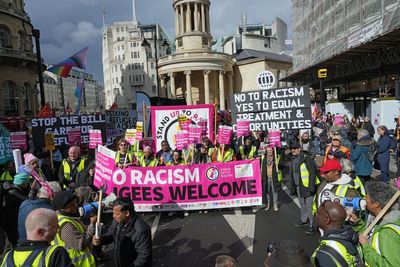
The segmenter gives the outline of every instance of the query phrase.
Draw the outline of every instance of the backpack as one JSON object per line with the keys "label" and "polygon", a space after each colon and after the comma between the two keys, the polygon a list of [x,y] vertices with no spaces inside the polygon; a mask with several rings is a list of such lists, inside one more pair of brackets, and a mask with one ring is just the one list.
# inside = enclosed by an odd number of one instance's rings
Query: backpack
{"label": "backpack", "polygon": [[368,158],[370,162],[373,162],[375,160],[378,153],[379,149],[378,145],[376,141],[375,141],[370,145],[368,147]]}

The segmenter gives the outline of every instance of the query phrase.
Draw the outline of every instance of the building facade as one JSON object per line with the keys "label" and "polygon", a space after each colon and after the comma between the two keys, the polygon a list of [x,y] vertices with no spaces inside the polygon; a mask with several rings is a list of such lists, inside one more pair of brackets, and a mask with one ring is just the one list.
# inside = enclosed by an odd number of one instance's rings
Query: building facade
{"label": "building facade", "polygon": [[36,89],[37,77],[37,59],[36,55],[33,51],[32,34],[33,36],[33,27],[29,17],[25,11],[23,0],[13,1],[8,1],[0,0],[0,116],[11,116],[32,115],[37,113],[39,108],[38,101],[38,95],[39,91]]}
{"label": "building facade", "polygon": [[135,5],[135,1],[132,1],[133,9],[133,21],[125,21],[115,22],[110,26],[106,28],[103,34],[103,49],[102,53],[106,106],[107,109],[115,102],[119,108],[136,109],[136,91],[143,91],[151,97],[166,97],[169,95],[163,95],[159,89],[161,85],[157,77],[157,59],[167,54],[172,49],[170,40],[160,24],[141,25],[136,18]]}
{"label": "building facade", "polygon": [[[81,72],[72,69],[66,78],[61,78],[50,72],[44,72],[44,87],[46,100],[55,111],[57,115],[71,114],[75,113],[77,104],[77,98],[75,97],[75,93],[78,83],[82,76]],[[80,110],[80,114],[89,114],[101,112],[105,110],[104,95],[104,91],[103,87],[99,86],[97,81],[93,79],[93,75],[85,73],[84,88],[82,95],[82,100]],[[61,79],[62,79],[62,86],[63,90],[61,90]]]}

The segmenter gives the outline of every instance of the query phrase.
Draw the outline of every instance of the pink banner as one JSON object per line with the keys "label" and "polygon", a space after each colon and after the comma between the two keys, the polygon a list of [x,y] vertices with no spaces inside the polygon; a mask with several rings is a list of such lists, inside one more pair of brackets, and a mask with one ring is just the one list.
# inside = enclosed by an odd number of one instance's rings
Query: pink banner
{"label": "pink banner", "polygon": [[89,130],[89,149],[96,149],[98,145],[102,145],[102,138],[101,131],[99,130]]}
{"label": "pink banner", "polygon": [[244,120],[237,120],[237,127],[236,129],[237,137],[246,136],[250,133],[250,121]]}
{"label": "pink banner", "polygon": [[81,144],[81,130],[78,128],[73,128],[75,129],[70,129],[68,132],[68,142],[69,146],[72,146],[76,144]]}
{"label": "pink banner", "polygon": [[269,146],[274,147],[281,147],[280,131],[269,131],[268,134],[268,140]]}
{"label": "pink banner", "polygon": [[114,192],[119,197],[130,197],[135,204],[135,210],[140,212],[166,210],[198,210],[231,207],[236,207],[262,205],[262,191],[260,169],[258,160],[196,165],[184,166],[140,167],[130,167],[123,169],[116,168],[114,162],[115,152],[100,146],[96,160],[96,166],[94,182],[95,186],[106,185],[106,193]]}
{"label": "pink banner", "polygon": [[200,134],[204,135],[208,135],[207,126],[208,123],[207,120],[206,120],[202,119],[204,120],[199,120],[197,124],[197,125],[201,127],[202,131],[202,133]]}
{"label": "pink banner", "polygon": [[13,149],[17,149],[26,150],[27,148],[27,139],[26,132],[11,132],[10,135],[11,148]]}
{"label": "pink banner", "polygon": [[202,132],[203,131],[202,127],[201,127],[197,125],[189,125],[189,142],[190,144],[194,143],[199,144],[201,142],[201,138]]}
{"label": "pink banner", "polygon": [[138,121],[136,124],[136,140],[141,141],[143,138],[143,122]]}
{"label": "pink banner", "polygon": [[232,131],[232,127],[228,126],[219,126],[218,133],[218,140],[217,140],[219,144],[225,144],[229,145],[231,140]]}
{"label": "pink banner", "polygon": [[189,106],[185,105],[179,106],[151,106],[151,113],[152,133],[154,137],[157,151],[161,149],[161,143],[164,139],[168,141],[172,149],[175,149],[175,133],[180,130],[178,116],[183,115],[187,115],[188,121],[198,126],[201,121],[206,121],[207,131],[208,131],[207,135],[213,143],[214,139],[214,105],[210,104],[205,104],[201,105],[193,105]]}
{"label": "pink banner", "polygon": [[176,141],[175,145],[177,150],[182,150],[187,147],[189,139],[189,135],[187,131],[180,131],[175,134]]}

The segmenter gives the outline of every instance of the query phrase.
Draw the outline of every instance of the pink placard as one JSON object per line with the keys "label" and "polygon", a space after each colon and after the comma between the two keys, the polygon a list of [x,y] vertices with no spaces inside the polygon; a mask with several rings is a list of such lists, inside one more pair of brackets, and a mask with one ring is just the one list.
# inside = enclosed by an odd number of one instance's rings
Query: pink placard
{"label": "pink placard", "polygon": [[135,210],[143,212],[153,212],[157,210],[192,210],[261,205],[262,191],[259,160],[252,160],[184,166],[140,167],[130,167],[123,169],[116,168],[113,157],[116,153],[100,145],[96,161],[96,165],[94,181],[95,186],[106,185],[106,193],[114,193],[119,197],[130,197],[135,204]]}
{"label": "pink placard", "polygon": [[250,131],[250,121],[244,120],[237,120],[237,127],[236,129],[237,137],[245,136],[249,136],[248,135]]}
{"label": "pink placard", "polygon": [[143,138],[143,122],[138,121],[136,125],[136,140],[141,141]]}
{"label": "pink placard", "polygon": [[18,149],[25,150],[27,149],[27,145],[26,132],[11,132],[10,135],[11,148],[14,149]]}
{"label": "pink placard", "polygon": [[187,147],[189,139],[189,135],[187,131],[178,131],[175,136],[176,142],[176,149],[181,150],[182,150]]}
{"label": "pink placard", "polygon": [[280,131],[269,131],[268,134],[268,140],[269,146],[274,147],[281,147],[281,144]]}
{"label": "pink placard", "polygon": [[229,145],[231,140],[232,131],[232,127],[228,126],[219,126],[218,133],[218,140],[217,140],[219,144],[225,144]]}
{"label": "pink placard", "polygon": [[134,145],[136,141],[136,129],[127,129],[125,133],[125,139],[132,145]]}
{"label": "pink placard", "polygon": [[70,129],[68,132],[68,142],[69,146],[74,146],[72,145],[80,144],[82,143],[81,138],[81,130],[78,128],[73,128],[75,129]]}
{"label": "pink placard", "polygon": [[208,124],[207,120],[203,119],[204,120],[199,120],[197,124],[198,125],[200,126],[202,130],[201,135],[207,135],[208,133],[207,123]]}
{"label": "pink placard", "polygon": [[96,149],[98,145],[102,145],[102,138],[101,131],[99,130],[89,130],[89,149]]}
{"label": "pink placard", "polygon": [[189,125],[189,142],[190,144],[194,143],[199,144],[201,141],[202,129],[203,128],[197,125]]}

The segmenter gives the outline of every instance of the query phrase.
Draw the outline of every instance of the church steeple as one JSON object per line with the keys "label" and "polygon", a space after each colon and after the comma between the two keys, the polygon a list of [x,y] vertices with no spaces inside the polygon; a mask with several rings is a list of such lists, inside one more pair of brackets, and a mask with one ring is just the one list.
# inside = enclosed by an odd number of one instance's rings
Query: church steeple
{"label": "church steeple", "polygon": [[136,13],[136,9],[135,0],[132,0],[132,5],[133,19],[133,23],[137,25],[138,23]]}

